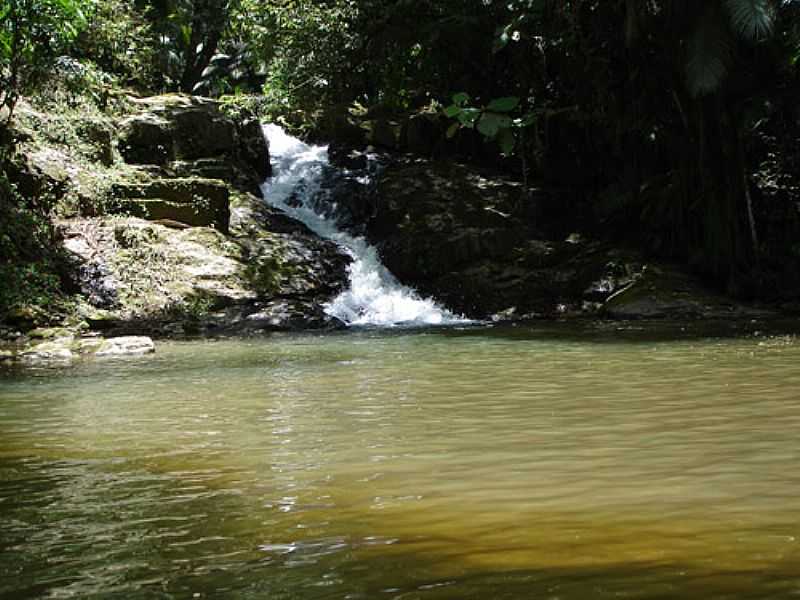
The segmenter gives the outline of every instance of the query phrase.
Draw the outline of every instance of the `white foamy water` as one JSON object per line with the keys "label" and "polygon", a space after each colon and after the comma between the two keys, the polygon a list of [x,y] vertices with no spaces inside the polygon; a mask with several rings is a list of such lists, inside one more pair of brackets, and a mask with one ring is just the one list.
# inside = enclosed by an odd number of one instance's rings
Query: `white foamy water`
{"label": "white foamy water", "polygon": [[320,236],[338,243],[354,260],[349,269],[349,288],[326,306],[326,312],[350,325],[372,325],[387,326],[403,324],[413,325],[438,324],[464,321],[437,305],[433,300],[420,298],[414,290],[401,284],[382,264],[376,248],[360,238],[341,230],[333,218],[327,218],[315,210],[313,200],[319,192],[323,170],[329,164],[327,146],[311,146],[289,135],[279,125],[266,124],[263,130],[269,142],[274,175],[262,184],[262,192],[267,202],[303,223]]}

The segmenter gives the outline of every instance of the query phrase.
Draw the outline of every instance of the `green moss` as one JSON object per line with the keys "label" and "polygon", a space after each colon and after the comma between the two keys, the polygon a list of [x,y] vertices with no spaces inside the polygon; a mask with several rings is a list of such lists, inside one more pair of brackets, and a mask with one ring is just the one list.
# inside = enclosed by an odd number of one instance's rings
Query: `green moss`
{"label": "green moss", "polygon": [[273,296],[279,292],[285,269],[285,265],[281,257],[277,255],[257,257],[247,265],[244,275],[255,291],[263,296]]}

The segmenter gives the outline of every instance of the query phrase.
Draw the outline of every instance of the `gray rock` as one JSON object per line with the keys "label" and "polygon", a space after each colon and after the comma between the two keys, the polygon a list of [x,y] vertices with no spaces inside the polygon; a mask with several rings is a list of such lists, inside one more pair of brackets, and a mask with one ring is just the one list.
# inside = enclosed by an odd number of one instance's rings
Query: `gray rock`
{"label": "gray rock", "polygon": [[270,162],[269,149],[268,142],[264,134],[261,124],[258,120],[253,118],[245,121],[239,126],[240,150],[242,158],[246,164],[252,168],[257,174],[260,179],[264,180],[272,174],[272,170]]}
{"label": "gray rock", "polygon": [[104,122],[99,120],[87,120],[80,124],[78,131],[80,135],[91,143],[92,152],[90,158],[97,161],[106,166],[112,165],[114,161],[114,138],[113,133],[109,126]]}
{"label": "gray rock", "polygon": [[163,165],[174,158],[175,153],[172,126],[169,120],[162,116],[151,113],[145,113],[125,118],[120,124],[119,151],[126,162],[136,164],[150,164]]}
{"label": "gray rock", "polygon": [[65,362],[72,360],[75,356],[72,349],[74,341],[74,337],[68,336],[49,341],[35,344],[24,349],[19,353],[19,358],[27,363]]}
{"label": "gray rock", "polygon": [[155,352],[155,345],[151,338],[142,336],[126,336],[124,337],[109,338],[100,343],[94,352],[94,356],[101,357],[128,356],[135,356],[147,354]]}

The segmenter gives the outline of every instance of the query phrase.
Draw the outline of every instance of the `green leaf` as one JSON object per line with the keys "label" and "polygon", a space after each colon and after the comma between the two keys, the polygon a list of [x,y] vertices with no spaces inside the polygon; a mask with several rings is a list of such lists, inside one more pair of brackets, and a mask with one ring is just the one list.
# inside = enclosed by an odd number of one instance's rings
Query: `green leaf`
{"label": "green leaf", "polygon": [[503,154],[508,155],[512,154],[516,145],[516,140],[511,129],[505,128],[501,129],[497,137],[497,141]]}
{"label": "green leaf", "polygon": [[474,108],[463,108],[458,116],[460,123],[469,128],[473,128],[477,119],[481,116],[481,110]]}
{"label": "green leaf", "polygon": [[462,112],[462,108],[456,105],[452,105],[445,108],[444,111],[444,115],[449,118],[454,118]]}
{"label": "green leaf", "polygon": [[182,25],[180,29],[183,42],[184,46],[189,46],[191,39],[192,31],[192,27],[189,25]]}
{"label": "green leaf", "polygon": [[469,101],[469,97],[466,93],[462,92],[454,95],[453,98],[453,103],[458,106],[463,106]]}
{"label": "green leaf", "polygon": [[733,29],[737,34],[746,39],[755,40],[766,38],[772,33],[774,26],[774,13],[768,0],[726,0],[725,7],[729,15]]}
{"label": "green leaf", "polygon": [[457,122],[455,122],[448,127],[446,134],[447,139],[450,139],[454,137],[460,128],[461,124]]}
{"label": "green leaf", "polygon": [[478,131],[487,137],[494,138],[502,128],[509,128],[512,124],[512,120],[507,116],[496,113],[488,112],[484,112],[477,124]]}
{"label": "green leaf", "polygon": [[0,31],[0,56],[7,57],[11,52],[11,44],[12,38],[10,32]]}
{"label": "green leaf", "polygon": [[687,83],[691,94],[697,98],[717,91],[727,75],[729,66],[732,61],[732,40],[729,33],[722,23],[711,14],[707,14],[699,20],[688,44]]}
{"label": "green leaf", "polygon": [[519,97],[504,97],[495,99],[490,102],[487,108],[487,110],[495,112],[509,112],[515,109],[519,104]]}

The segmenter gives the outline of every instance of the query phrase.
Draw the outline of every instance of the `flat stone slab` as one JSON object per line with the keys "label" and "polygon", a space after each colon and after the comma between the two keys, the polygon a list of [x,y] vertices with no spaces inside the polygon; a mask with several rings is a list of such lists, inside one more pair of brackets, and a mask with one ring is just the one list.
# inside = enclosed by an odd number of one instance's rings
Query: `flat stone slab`
{"label": "flat stone slab", "polygon": [[213,227],[224,233],[228,233],[230,221],[229,188],[220,181],[212,179],[188,178],[177,178],[173,179],[161,179],[142,184],[117,183],[112,188],[111,193],[114,200],[111,211],[154,221],[159,220],[169,220],[200,227]]}
{"label": "flat stone slab", "polygon": [[125,336],[105,339],[94,353],[95,356],[100,357],[125,356],[134,356],[155,353],[155,346],[152,338],[141,336]]}

